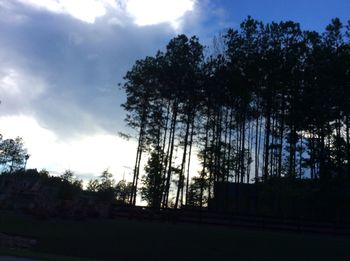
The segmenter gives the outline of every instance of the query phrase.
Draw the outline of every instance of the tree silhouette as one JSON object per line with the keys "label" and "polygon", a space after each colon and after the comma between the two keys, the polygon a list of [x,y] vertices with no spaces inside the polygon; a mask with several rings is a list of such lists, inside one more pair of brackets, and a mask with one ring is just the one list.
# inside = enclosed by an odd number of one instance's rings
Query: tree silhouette
{"label": "tree silhouette", "polygon": [[163,162],[160,160],[164,157],[162,155],[158,155],[159,151],[160,150],[156,150],[152,152],[151,151],[151,155],[145,167],[145,174],[142,178],[141,198],[147,202],[150,207],[156,208],[160,208],[161,204],[162,197],[162,193],[164,190],[163,185],[164,187],[163,176],[163,169],[164,171]]}
{"label": "tree silhouette", "polygon": [[[344,26],[338,18],[332,20],[323,33],[302,30],[299,24],[292,21],[264,23],[249,17],[236,29],[230,29],[216,38],[213,52],[204,56],[203,47],[197,38],[180,35],[171,40],[164,51],[136,62],[131,71],[126,74],[124,88],[127,94],[127,102],[123,105],[128,113],[126,118],[129,124],[138,130],[138,141],[131,203],[135,203],[136,194],[141,166],[141,156],[149,157],[143,180],[143,194],[156,195],[157,200],[147,195],[149,204],[159,206],[157,197],[161,197],[161,207],[168,207],[170,195],[175,198],[174,207],[178,208],[185,204],[202,204],[215,196],[212,191],[216,182],[250,183],[285,177],[296,179],[308,178],[327,182],[340,177],[349,179],[350,163],[349,99],[350,79],[350,21]],[[189,172],[194,150],[202,165],[198,176]]]}
{"label": "tree silhouette", "polygon": [[3,140],[1,135],[0,140],[0,165],[2,165],[3,169],[3,171],[9,171],[10,173],[14,172],[18,170],[24,169],[26,163],[27,157],[27,151],[24,147],[24,143],[22,138],[18,137],[14,139],[7,139]]}

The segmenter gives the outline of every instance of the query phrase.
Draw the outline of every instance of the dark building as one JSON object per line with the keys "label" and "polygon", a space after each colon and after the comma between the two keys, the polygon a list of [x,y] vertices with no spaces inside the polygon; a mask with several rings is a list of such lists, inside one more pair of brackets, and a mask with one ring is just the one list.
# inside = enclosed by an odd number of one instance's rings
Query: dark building
{"label": "dark building", "polygon": [[256,212],[257,202],[257,185],[253,184],[235,183],[225,182],[214,182],[214,197],[209,202],[209,209],[217,211],[229,212],[233,212],[241,214],[253,214]]}

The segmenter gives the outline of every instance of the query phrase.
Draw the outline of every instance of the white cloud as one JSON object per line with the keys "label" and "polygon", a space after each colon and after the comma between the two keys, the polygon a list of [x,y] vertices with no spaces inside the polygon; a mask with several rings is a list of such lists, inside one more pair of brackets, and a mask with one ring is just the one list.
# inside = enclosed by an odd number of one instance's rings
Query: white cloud
{"label": "white cloud", "polygon": [[111,0],[17,0],[22,3],[33,6],[33,7],[45,9],[51,12],[58,13],[63,13],[68,14],[79,20],[89,23],[94,23],[96,18],[100,17],[105,15],[109,7],[116,7],[115,1]]}
{"label": "white cloud", "polygon": [[38,98],[45,90],[45,83],[40,79],[32,75],[28,75],[28,74],[18,69],[10,68],[0,68],[0,96],[3,101],[2,108],[2,113],[12,111],[10,110],[17,111],[23,109],[25,109],[26,105]]}
{"label": "white cloud", "polygon": [[0,90],[2,93],[6,93],[12,95],[16,95],[21,94],[17,81],[18,76],[15,70],[11,69],[8,69],[6,73],[5,71],[5,75],[0,78]]}
{"label": "white cloud", "polygon": [[[50,130],[41,126],[32,116],[26,115],[18,115],[16,116],[8,116],[0,117],[1,133],[6,138],[22,137],[29,154],[31,155],[27,165],[28,168],[45,168],[54,173],[63,173],[64,170],[69,169],[84,177],[101,174],[102,171],[107,168],[114,174],[117,180],[121,179],[124,171],[128,174],[131,171],[123,166],[132,166],[135,152],[135,142],[130,141],[126,141],[118,137],[109,134],[99,133],[87,136],[81,136],[77,139],[70,141],[65,141],[61,140]],[[130,179],[130,175],[126,175],[125,178]]]}
{"label": "white cloud", "polygon": [[68,14],[75,18],[88,23],[94,23],[97,18],[106,15],[108,11],[111,11],[112,17],[108,22],[112,24],[123,24],[122,20],[126,20],[128,16],[131,17],[136,25],[141,26],[154,25],[162,23],[169,23],[176,29],[180,26],[182,17],[189,11],[194,10],[195,0],[16,0],[23,4],[30,5],[35,8],[44,9],[56,13]]}
{"label": "white cloud", "polygon": [[183,17],[186,12],[193,10],[195,4],[194,0],[147,0],[149,1],[141,0],[130,0],[126,2],[126,9],[129,14],[135,19],[135,23],[140,26],[151,25],[168,22],[172,24],[176,28],[178,27],[180,22],[180,18]]}

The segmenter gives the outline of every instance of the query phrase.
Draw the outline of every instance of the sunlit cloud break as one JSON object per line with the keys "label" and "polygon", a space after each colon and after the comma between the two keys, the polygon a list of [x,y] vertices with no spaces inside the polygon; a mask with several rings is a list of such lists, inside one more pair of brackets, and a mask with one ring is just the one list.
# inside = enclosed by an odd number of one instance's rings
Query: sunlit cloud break
{"label": "sunlit cloud break", "polygon": [[179,23],[179,19],[187,12],[193,10],[195,2],[194,0],[137,0],[129,0],[126,5],[126,9],[129,14],[135,19],[135,23],[140,26],[152,25],[166,22],[171,23],[174,27],[178,27]]}
{"label": "sunlit cloud break", "polygon": [[[22,115],[13,116],[0,116],[1,134],[6,138],[13,138],[18,136],[23,138],[30,157],[27,168],[46,168],[53,173],[61,173],[66,169],[70,169],[78,175],[92,176],[100,173],[107,168],[114,174],[117,180],[121,179],[126,166],[131,167],[133,164],[133,157],[135,149],[135,142],[123,140],[119,136],[103,133],[96,133],[93,135],[82,135],[78,138],[74,140],[68,141],[61,140],[54,132],[40,125],[38,121],[30,115]],[[125,178],[130,179],[129,174]]]}
{"label": "sunlit cloud break", "polygon": [[126,15],[131,18],[134,23],[139,26],[143,26],[154,25],[162,23],[170,23],[175,29],[179,27],[182,18],[186,13],[194,9],[195,0],[118,0],[120,1],[112,0],[16,0],[24,4],[29,5],[35,8],[42,9],[52,12],[62,14],[67,14],[86,23],[94,23],[97,17],[101,17],[107,14],[108,10],[111,10],[111,14],[114,14],[114,19],[118,19],[118,15],[122,17]]}

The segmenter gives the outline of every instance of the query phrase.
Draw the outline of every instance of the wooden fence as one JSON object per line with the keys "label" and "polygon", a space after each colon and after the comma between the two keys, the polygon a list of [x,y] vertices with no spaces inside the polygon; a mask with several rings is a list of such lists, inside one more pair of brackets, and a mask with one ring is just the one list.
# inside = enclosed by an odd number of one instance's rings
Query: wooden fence
{"label": "wooden fence", "polygon": [[301,218],[276,217],[266,216],[240,215],[235,213],[214,212],[204,209],[162,209],[158,210],[146,207],[134,206],[136,207],[114,207],[112,214],[113,218],[122,218],[176,223],[186,223],[212,225],[259,230],[282,231],[288,231],[300,233],[315,233],[350,236],[350,222],[341,220],[320,220]]}

